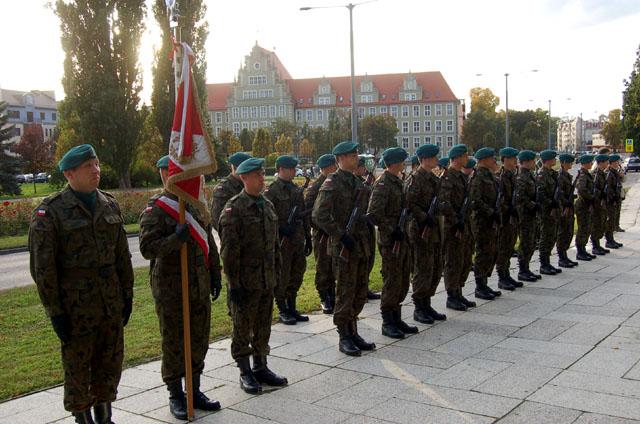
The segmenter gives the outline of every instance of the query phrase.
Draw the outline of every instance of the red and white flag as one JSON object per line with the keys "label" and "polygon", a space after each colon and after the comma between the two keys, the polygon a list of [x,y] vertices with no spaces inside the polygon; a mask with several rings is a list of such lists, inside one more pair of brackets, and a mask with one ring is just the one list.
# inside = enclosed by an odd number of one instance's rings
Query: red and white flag
{"label": "red and white flag", "polygon": [[169,167],[168,190],[188,202],[200,212],[208,223],[209,215],[203,189],[203,175],[216,172],[217,166],[212,145],[204,128],[200,108],[200,104],[195,87],[191,66],[195,60],[195,56],[190,47],[184,42],[178,48],[182,49],[182,63],[178,88],[174,117],[169,145]]}

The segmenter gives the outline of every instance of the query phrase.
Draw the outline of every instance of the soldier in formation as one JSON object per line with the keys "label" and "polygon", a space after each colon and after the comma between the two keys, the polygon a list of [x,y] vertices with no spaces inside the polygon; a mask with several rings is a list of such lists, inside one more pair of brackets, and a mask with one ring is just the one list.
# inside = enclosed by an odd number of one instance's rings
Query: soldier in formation
{"label": "soldier in formation", "polygon": [[518,160],[520,164],[518,174],[516,178],[515,203],[519,223],[518,230],[519,245],[518,258],[519,269],[518,276],[518,281],[530,282],[534,282],[542,277],[538,274],[534,274],[530,269],[530,261],[535,249],[535,245],[538,235],[537,215],[539,208],[536,197],[536,179],[534,174],[536,166],[535,162],[536,156],[535,152],[528,150],[523,150],[518,155]]}
{"label": "soldier in formation", "polygon": [[577,219],[577,231],[575,241],[577,251],[576,260],[589,261],[596,258],[596,256],[587,252],[586,245],[592,230],[592,206],[594,199],[594,183],[592,174],[590,172],[593,163],[594,155],[582,155],[579,159],[580,168],[576,177],[576,192],[577,198],[575,202],[575,215]]}
{"label": "soldier in formation", "polygon": [[567,253],[574,235],[574,196],[575,186],[572,175],[569,173],[575,161],[574,156],[566,153],[559,155],[560,165],[560,169],[558,173],[558,189],[557,199],[559,206],[557,213],[558,221],[556,247],[559,259],[559,266],[565,268],[571,268],[578,265],[578,262],[572,261],[568,258]]}
{"label": "soldier in formation", "polygon": [[617,249],[623,246],[614,239],[614,233],[618,227],[620,206],[622,199],[622,185],[620,175],[618,171],[620,158],[619,154],[613,154],[609,156],[609,166],[606,171],[606,186],[605,190],[606,210],[606,215],[605,236],[606,240],[605,247],[612,249]]}
{"label": "soldier in formation", "polygon": [[593,177],[593,197],[591,206],[592,218],[591,233],[592,253],[595,255],[603,255],[608,254],[610,250],[601,246],[600,241],[604,235],[607,217],[607,203],[606,205],[607,187],[606,176],[605,171],[608,167],[609,156],[605,154],[599,154],[595,156],[596,168],[592,171]]}
{"label": "soldier in formation", "polygon": [[211,211],[212,224],[216,231],[220,231],[218,225],[221,213],[228,200],[242,191],[243,188],[243,184],[236,171],[239,165],[245,160],[251,157],[249,154],[242,152],[238,152],[231,155],[228,159],[231,171],[228,176],[221,180],[216,186],[213,192]]}

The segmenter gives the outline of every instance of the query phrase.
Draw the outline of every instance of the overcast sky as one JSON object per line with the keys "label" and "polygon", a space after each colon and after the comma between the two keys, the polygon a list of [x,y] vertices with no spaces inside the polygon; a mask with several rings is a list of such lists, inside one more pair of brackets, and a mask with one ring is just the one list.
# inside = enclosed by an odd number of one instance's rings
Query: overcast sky
{"label": "overcast sky", "polygon": [[[468,101],[470,88],[477,86],[488,87],[501,98],[500,108],[504,108],[504,72],[509,72],[509,107],[514,109],[547,108],[551,98],[553,116],[583,114],[586,119],[620,106],[624,80],[630,74],[640,40],[640,0],[450,0],[437,1],[414,0],[378,0],[354,8],[355,68],[357,74],[373,74],[402,72],[441,71],[456,95]],[[275,51],[294,78],[349,75],[349,10],[341,7],[300,12],[302,6],[343,5],[339,0],[281,0],[275,1],[253,0],[218,1],[208,1],[210,33],[207,44],[208,82],[231,82],[243,59],[257,40],[261,46]],[[3,53],[0,69],[0,87],[20,90],[39,89],[55,89],[58,100],[65,96],[61,85],[63,54],[60,46],[58,21],[42,0],[1,0]],[[152,83],[150,69],[154,46],[159,43],[157,26],[150,13],[140,55],[144,71],[144,99],[148,101]]]}

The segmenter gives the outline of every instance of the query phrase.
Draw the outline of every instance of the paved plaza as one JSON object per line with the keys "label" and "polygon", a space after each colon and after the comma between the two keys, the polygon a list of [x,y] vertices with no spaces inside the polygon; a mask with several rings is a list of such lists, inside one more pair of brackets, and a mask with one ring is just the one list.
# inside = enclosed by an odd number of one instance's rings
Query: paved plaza
{"label": "paved plaza", "polygon": [[[198,423],[278,423],[289,424],[312,423],[576,423],[640,423],[640,220],[640,186],[633,184],[624,203],[621,224],[628,231],[617,235],[624,248],[556,276],[541,279],[491,302],[479,301],[476,310],[463,313],[446,310],[448,321],[432,325],[417,324],[421,333],[396,341],[380,335],[381,320],[378,301],[367,304],[360,318],[361,335],[376,342],[377,350],[354,359],[337,352],[338,337],[330,316],[312,314],[310,322],[293,326],[273,325],[270,367],[289,378],[290,386],[252,397],[239,389],[238,372],[229,353],[229,338],[210,345],[202,387],[209,397],[222,401],[223,410],[212,414],[197,413]],[[118,424],[177,423],[168,411],[168,393],[161,381],[159,361],[124,370],[113,418]],[[0,423],[73,423],[62,405],[62,387],[58,387],[0,404]],[[442,285],[434,300],[435,308],[444,312],[445,295]],[[408,297],[403,313],[411,324],[413,308]],[[634,183],[638,178],[632,175],[627,183]],[[465,290],[471,293],[472,283]]]}

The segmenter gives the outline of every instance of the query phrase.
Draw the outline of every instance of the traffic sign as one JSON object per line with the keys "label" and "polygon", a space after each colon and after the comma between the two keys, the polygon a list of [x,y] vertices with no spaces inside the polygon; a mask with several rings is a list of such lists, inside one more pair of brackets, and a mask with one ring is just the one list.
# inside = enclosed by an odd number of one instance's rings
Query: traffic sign
{"label": "traffic sign", "polygon": [[634,140],[632,139],[626,139],[625,146],[625,152],[628,153],[633,153],[634,151]]}

